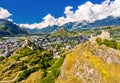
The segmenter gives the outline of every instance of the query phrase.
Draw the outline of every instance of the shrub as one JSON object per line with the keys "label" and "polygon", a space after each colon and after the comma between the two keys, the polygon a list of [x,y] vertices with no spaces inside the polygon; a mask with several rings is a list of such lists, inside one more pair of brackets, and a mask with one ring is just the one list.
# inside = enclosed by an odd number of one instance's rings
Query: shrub
{"label": "shrub", "polygon": [[109,40],[105,39],[97,38],[96,41],[99,45],[103,45],[102,44],[106,45],[106,46],[111,48],[118,49],[120,50],[120,43],[113,40]]}
{"label": "shrub", "polygon": [[117,45],[117,49],[119,49],[120,51],[120,42],[118,42]]}
{"label": "shrub", "polygon": [[16,55],[17,56],[12,57],[17,61],[19,61],[20,57]]}
{"label": "shrub", "polygon": [[34,65],[38,63],[40,59],[38,58],[34,58],[36,59],[32,58],[34,59],[30,60],[29,65],[33,66]]}
{"label": "shrub", "polygon": [[117,43],[115,41],[111,40],[104,39],[103,45],[104,44],[109,47],[114,48],[116,49],[117,47]]}
{"label": "shrub", "polygon": [[43,69],[44,68],[44,64],[43,64],[40,62],[39,61],[38,68]]}
{"label": "shrub", "polygon": [[24,79],[29,76],[31,72],[30,73],[30,69],[25,69],[20,75],[17,80],[17,82],[18,82]]}
{"label": "shrub", "polygon": [[102,45],[103,44],[103,40],[101,38],[97,38],[96,41],[99,45]]}
{"label": "shrub", "polygon": [[43,79],[46,75],[47,77],[47,71],[43,69],[41,75]]}
{"label": "shrub", "polygon": [[18,68],[21,70],[23,70],[27,68],[27,66],[25,65],[23,65]]}
{"label": "shrub", "polygon": [[0,56],[0,61],[1,61],[5,58],[3,56]]}
{"label": "shrub", "polygon": [[38,71],[40,69],[38,67],[34,67],[30,69],[31,74],[32,73]]}

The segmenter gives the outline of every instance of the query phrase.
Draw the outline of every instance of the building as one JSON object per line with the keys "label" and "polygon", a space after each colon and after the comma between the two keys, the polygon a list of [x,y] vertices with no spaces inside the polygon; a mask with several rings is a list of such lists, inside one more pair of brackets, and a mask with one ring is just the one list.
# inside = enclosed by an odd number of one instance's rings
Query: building
{"label": "building", "polygon": [[107,31],[102,31],[102,33],[100,35],[96,36],[94,36],[91,34],[89,41],[93,43],[95,43],[97,38],[108,39],[109,41],[110,37],[110,33]]}

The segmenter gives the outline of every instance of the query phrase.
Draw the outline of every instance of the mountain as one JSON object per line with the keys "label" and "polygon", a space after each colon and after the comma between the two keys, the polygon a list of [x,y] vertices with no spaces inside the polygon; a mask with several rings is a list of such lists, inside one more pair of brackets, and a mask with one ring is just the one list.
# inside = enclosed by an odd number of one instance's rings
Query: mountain
{"label": "mountain", "polygon": [[45,34],[43,33],[47,34],[51,33],[60,28],[59,26],[55,25],[51,26],[49,26],[42,29],[35,28],[33,29],[25,28],[27,32],[28,31],[30,34]]}
{"label": "mountain", "polygon": [[63,27],[71,31],[77,31],[77,32],[82,30],[85,29],[90,29],[97,28],[105,26],[120,26],[120,17],[115,17],[117,18],[110,16],[104,19],[98,20],[91,23],[88,22],[84,20],[85,21],[79,22],[80,21],[76,22],[70,22],[65,24],[61,26],[56,26],[58,25],[49,26],[41,29],[35,28],[37,29],[28,29],[26,30],[32,33],[51,33],[55,31],[61,27]]}
{"label": "mountain", "polygon": [[83,28],[89,28],[87,29],[92,28],[98,28],[104,26],[120,26],[120,18],[119,17],[115,18],[111,16],[108,17],[104,19],[95,21],[96,22],[90,23],[88,24],[83,26]]}
{"label": "mountain", "polygon": [[23,34],[27,34],[28,33],[25,29],[20,27],[12,22],[8,21],[9,20],[0,19],[0,34],[1,36],[8,35],[14,35]]}
{"label": "mountain", "polygon": [[55,37],[59,37],[57,36],[62,37],[70,37],[78,34],[75,32],[69,31],[65,28],[61,27],[63,28],[60,28],[51,34],[51,36]]}
{"label": "mountain", "polygon": [[[95,21],[96,22],[90,23],[85,21],[81,22],[67,23],[62,26],[66,28],[69,27],[68,29],[74,31],[80,31],[84,29],[90,29],[97,28],[105,26],[120,26],[120,18],[119,17],[115,18],[111,16],[108,17],[104,19]],[[71,27],[71,28],[70,29],[70,27]]]}

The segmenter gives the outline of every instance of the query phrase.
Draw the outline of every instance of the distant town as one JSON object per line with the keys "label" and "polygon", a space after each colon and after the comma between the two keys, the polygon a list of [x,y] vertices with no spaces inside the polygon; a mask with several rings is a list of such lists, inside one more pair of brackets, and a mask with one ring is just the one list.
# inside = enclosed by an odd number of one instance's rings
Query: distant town
{"label": "distant town", "polygon": [[[0,41],[0,56],[7,57],[8,57],[12,54],[18,49],[21,47],[27,46],[32,50],[34,50],[40,47],[41,48],[43,48],[45,50],[53,50],[54,58],[58,58],[60,57],[59,54],[60,54],[66,50],[70,50],[74,49],[75,46],[79,44],[88,40],[89,38],[88,36],[84,36],[80,35],[81,36],[67,37],[51,37],[44,35],[46,36],[31,36],[27,37],[29,36],[25,37],[3,37]],[[33,45],[29,46],[31,45],[29,44],[35,44]]]}

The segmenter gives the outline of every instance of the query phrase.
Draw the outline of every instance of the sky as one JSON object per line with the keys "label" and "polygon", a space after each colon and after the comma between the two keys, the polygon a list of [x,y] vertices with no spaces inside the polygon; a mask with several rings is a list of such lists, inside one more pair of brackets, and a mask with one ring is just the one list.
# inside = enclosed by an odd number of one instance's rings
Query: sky
{"label": "sky", "polygon": [[3,19],[7,19],[14,22],[18,24],[22,27],[33,28],[41,28],[53,25],[62,25],[68,22],[72,22],[85,20],[89,22],[92,22],[96,20],[99,20],[111,15],[115,17],[120,16],[120,1],[118,0],[82,0],[46,0],[0,0],[0,18]]}
{"label": "sky", "polygon": [[[57,17],[63,16],[65,14],[63,13],[66,6],[73,6],[75,11],[76,8],[77,10],[77,6],[85,3],[88,0],[0,0],[0,7],[2,7],[8,10],[12,15],[10,18],[17,23],[30,23],[39,22],[43,20],[41,19],[49,13],[54,16]],[[90,0],[94,3],[100,3],[104,0]]]}

